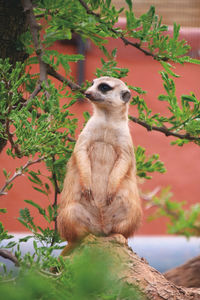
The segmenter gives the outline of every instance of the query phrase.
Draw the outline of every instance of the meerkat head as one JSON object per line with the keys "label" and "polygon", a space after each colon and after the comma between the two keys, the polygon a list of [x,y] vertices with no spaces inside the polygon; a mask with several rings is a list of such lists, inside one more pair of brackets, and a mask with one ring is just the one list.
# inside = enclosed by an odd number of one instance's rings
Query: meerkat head
{"label": "meerkat head", "polygon": [[128,103],[131,97],[131,94],[125,83],[120,80],[116,78],[110,77],[104,76],[106,77],[101,77],[93,80],[92,86],[88,88],[86,92],[85,91],[85,96],[93,103],[98,107],[107,109],[108,111],[109,107],[112,111],[115,107],[116,108],[127,106]]}

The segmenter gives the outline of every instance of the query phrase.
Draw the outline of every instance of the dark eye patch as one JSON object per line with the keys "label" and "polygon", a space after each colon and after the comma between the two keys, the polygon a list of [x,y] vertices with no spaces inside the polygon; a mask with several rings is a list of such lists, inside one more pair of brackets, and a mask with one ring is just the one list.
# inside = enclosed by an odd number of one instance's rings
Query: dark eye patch
{"label": "dark eye patch", "polygon": [[105,83],[101,83],[100,85],[99,83],[98,90],[101,91],[103,93],[105,93],[113,89],[113,88],[109,86],[109,85]]}

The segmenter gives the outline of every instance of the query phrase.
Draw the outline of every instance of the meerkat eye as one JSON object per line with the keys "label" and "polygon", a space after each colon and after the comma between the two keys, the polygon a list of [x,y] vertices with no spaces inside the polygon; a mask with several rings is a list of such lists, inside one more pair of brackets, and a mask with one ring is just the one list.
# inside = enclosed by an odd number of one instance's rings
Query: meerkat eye
{"label": "meerkat eye", "polygon": [[105,83],[101,83],[100,85],[99,83],[98,90],[101,91],[103,93],[105,93],[113,89],[113,88],[109,86],[109,85]]}

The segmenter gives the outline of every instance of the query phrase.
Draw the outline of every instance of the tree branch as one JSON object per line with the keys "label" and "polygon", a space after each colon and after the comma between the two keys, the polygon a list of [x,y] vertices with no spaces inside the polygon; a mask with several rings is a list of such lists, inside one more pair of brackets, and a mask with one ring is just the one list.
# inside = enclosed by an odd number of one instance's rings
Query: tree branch
{"label": "tree branch", "polygon": [[[8,117],[7,116],[5,123],[5,132],[7,136],[8,140],[9,141],[11,145],[11,149],[14,149],[16,155],[19,159],[22,155],[22,154],[18,146],[14,141],[13,139],[13,135],[10,131],[10,121]],[[8,109],[8,112],[9,114],[12,108],[10,106]]]}
{"label": "tree branch", "polygon": [[67,84],[71,89],[73,91],[81,91],[79,92],[84,93],[84,90],[81,88],[82,87],[72,81],[66,78],[62,75],[60,74],[56,71],[54,69],[52,66],[48,65],[47,68],[47,70],[48,74],[52,76],[63,83]]}
{"label": "tree branch", "polygon": [[79,0],[80,4],[84,7],[87,13],[88,14],[92,15],[98,18],[102,17],[99,15],[101,14],[94,13],[87,5],[83,0]]}
{"label": "tree branch", "polygon": [[38,83],[35,88],[34,90],[28,98],[23,104],[23,106],[27,106],[30,101],[35,97],[36,97],[39,92],[40,92],[42,88],[41,83]]}
{"label": "tree branch", "polygon": [[164,273],[165,278],[170,281],[174,283],[175,285],[182,286],[190,288],[190,287],[194,287],[199,288],[200,286],[200,278],[199,274],[200,266],[200,256],[198,256],[191,259],[182,265],[174,268]]}
{"label": "tree branch", "polygon": [[[150,56],[157,60],[167,61],[170,60],[166,57],[162,57],[162,58],[158,55],[154,54],[143,48],[141,46],[139,43],[135,43],[131,41],[124,37],[123,33],[120,32],[120,33],[116,30],[112,28],[108,28],[110,31],[117,35],[122,40],[125,45],[125,46],[130,45],[137,49],[145,54],[145,55]],[[101,15],[93,12],[83,0],[79,0],[80,4],[84,7],[87,13],[87,14],[95,16],[97,18],[98,18],[99,23],[104,24],[105,26],[105,24],[101,19]]]}
{"label": "tree branch", "polygon": [[[84,90],[77,84],[55,71],[53,67],[43,62],[42,59],[43,52],[42,45],[40,45],[37,37],[40,27],[37,22],[33,12],[33,8],[32,4],[30,0],[21,0],[28,19],[29,20],[29,24],[33,38],[34,46],[36,50],[36,53],[38,57],[40,66],[40,82],[37,86],[24,105],[27,105],[28,102],[38,94],[41,89],[41,85],[42,81],[47,82],[47,74],[66,84],[70,87],[72,91],[78,91],[84,94]],[[153,131],[152,130],[160,132],[168,136],[173,136],[182,139],[186,139],[191,141],[195,141],[199,142],[200,138],[192,136],[188,133],[184,134],[175,133],[164,127],[151,126],[145,122],[140,120],[137,118],[131,116],[130,120],[144,127],[149,131]],[[142,48],[139,43],[134,43],[125,38],[123,34],[112,28],[108,29],[118,35],[120,39],[124,42],[125,45],[130,45],[136,48],[141,51],[146,55],[152,56],[155,59],[161,59],[156,55]],[[93,12],[83,0],[79,0],[80,3],[84,8],[89,15],[93,15],[98,19],[100,23],[104,23],[102,22],[100,14]],[[169,58],[161,58],[165,61]]]}
{"label": "tree branch", "polygon": [[[22,5],[26,14],[27,18],[28,25],[29,25],[33,40],[33,44],[38,58],[40,70],[39,84],[37,85],[35,91],[30,95],[31,99],[41,90],[41,86],[42,82],[45,82],[46,86],[48,86],[47,75],[47,65],[43,60],[42,58],[44,53],[43,52],[43,48],[38,37],[41,26],[37,23],[36,18],[33,11],[33,6],[31,0],[21,0]],[[48,98],[48,93],[46,93]]]}
{"label": "tree branch", "polygon": [[[118,234],[107,237],[98,237],[90,234],[82,240],[79,247],[74,248],[73,252],[67,256],[67,259],[78,258],[82,254],[89,249],[91,250],[100,249],[106,253],[112,254],[111,259],[113,263],[112,270],[120,268],[116,275],[119,283],[125,282],[130,287],[138,287],[141,293],[139,297],[140,299],[163,300],[175,299],[178,300],[194,300],[200,299],[200,288],[188,288],[176,285],[169,281],[160,273],[149,265],[145,259],[137,256],[128,246],[127,241],[122,235]],[[196,276],[200,276],[198,272]]]}
{"label": "tree branch", "polygon": [[52,76],[62,82],[67,84],[73,91],[78,90],[83,93],[83,91],[80,86],[70,80],[65,78],[60,74],[54,70],[51,66],[45,63],[42,58],[44,53],[43,50],[42,44],[40,42],[38,38],[40,27],[37,21],[33,11],[33,6],[30,0],[21,0],[25,11],[30,29],[32,35],[34,47],[39,61],[40,71],[40,77],[39,82],[36,87],[35,89],[28,99],[23,105],[27,105],[30,101],[32,99],[39,93],[42,87],[41,86],[42,82],[44,82],[48,86],[47,76],[48,74]]}
{"label": "tree branch", "polygon": [[[180,134],[176,132],[171,131],[165,127],[162,127],[152,126],[143,121],[138,118],[131,116],[129,116],[129,119],[135,123],[136,123],[144,127],[149,131],[157,131],[162,133],[166,135],[167,136],[173,136],[182,139],[186,139],[190,141],[195,141],[200,142],[200,138],[198,137],[193,136],[188,133],[184,134]],[[49,72],[47,73],[63,83],[65,83],[74,91],[79,91],[84,94],[84,90],[77,84],[69,80],[60,74],[56,71],[49,65],[48,66],[47,71]]]}
{"label": "tree branch", "polygon": [[164,127],[158,127],[153,125],[153,126],[150,125],[143,121],[138,118],[131,116],[129,116],[129,119],[134,122],[144,127],[149,131],[156,131],[160,132],[164,134],[168,137],[169,136],[173,136],[182,139],[186,139],[190,141],[195,141],[200,142],[200,138],[198,137],[192,136],[188,133],[184,134],[180,134],[169,130],[168,128]]}
{"label": "tree branch", "polygon": [[14,266],[18,266],[20,265],[18,260],[15,255],[14,255],[9,251],[5,249],[0,249],[0,256],[1,256],[6,259],[8,259],[14,263],[16,265]]}
{"label": "tree branch", "polygon": [[[162,133],[166,135],[167,136],[173,136],[182,139],[186,139],[190,141],[195,141],[200,142],[200,138],[198,137],[192,136],[188,133],[184,134],[180,134],[176,132],[171,131],[165,127],[162,127],[152,126],[143,121],[138,118],[131,116],[129,116],[129,119],[135,123],[136,123],[144,127],[149,131],[157,131]],[[47,73],[63,83],[65,83],[74,91],[79,91],[84,94],[84,90],[77,84],[69,80],[60,74],[56,71],[50,66],[49,64],[47,70],[49,72]]]}
{"label": "tree branch", "polygon": [[45,157],[43,157],[45,156],[41,157],[35,160],[28,160],[25,165],[20,168],[19,169],[19,170],[15,172],[11,178],[7,180],[6,181],[4,185],[0,190],[0,196],[7,194],[5,191],[6,189],[12,182],[13,181],[18,177],[22,175],[23,175],[23,171],[28,167],[34,164],[41,162]]}

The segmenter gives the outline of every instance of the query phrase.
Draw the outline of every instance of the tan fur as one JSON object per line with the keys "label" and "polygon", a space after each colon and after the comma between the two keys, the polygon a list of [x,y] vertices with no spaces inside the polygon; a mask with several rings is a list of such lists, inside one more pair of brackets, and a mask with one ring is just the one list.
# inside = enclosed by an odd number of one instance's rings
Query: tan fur
{"label": "tan fur", "polygon": [[[121,80],[109,77],[102,77],[94,80],[93,84],[86,92],[94,107],[94,113],[81,133],[76,144],[74,151],[67,165],[67,172],[62,193],[58,219],[58,225],[59,231],[62,237],[71,242],[79,240],[87,234],[92,233],[98,235],[108,235],[116,233],[122,234],[126,238],[132,236],[140,223],[141,217],[141,206],[137,187],[135,161],[132,142],[128,126],[128,104],[122,98],[121,93],[126,90],[129,94],[128,88]],[[98,88],[100,83],[106,83],[114,89],[105,93],[100,92]]]}

